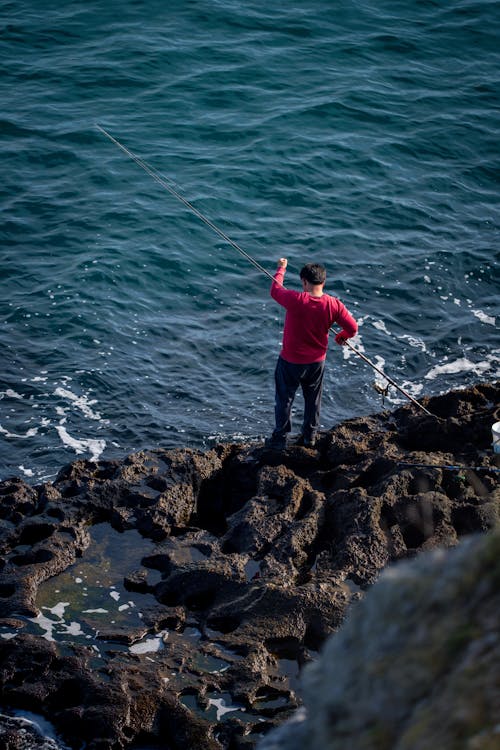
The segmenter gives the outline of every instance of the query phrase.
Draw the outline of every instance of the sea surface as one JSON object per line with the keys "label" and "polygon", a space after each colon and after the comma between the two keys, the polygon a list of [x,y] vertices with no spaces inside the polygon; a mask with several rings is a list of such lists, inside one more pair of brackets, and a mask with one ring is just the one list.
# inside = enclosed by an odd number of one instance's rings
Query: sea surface
{"label": "sea surface", "polygon": [[[340,297],[360,323],[354,346],[416,399],[499,377],[500,79],[500,5],[490,0],[303,0],[299,3],[246,0],[153,0],[62,2],[51,0],[0,1],[1,200],[0,271],[0,480],[16,474],[33,483],[51,479],[71,460],[119,457],[140,449],[183,446],[205,450],[220,441],[262,440],[273,428],[275,362],[279,352],[284,315],[269,295],[270,279],[97,128],[99,124],[271,274],[280,256],[290,259],[286,285],[298,288],[300,266],[309,261],[324,262],[328,270],[327,291]],[[342,420],[406,403],[406,397],[392,387],[384,399],[374,387],[386,381],[352,350],[337,346],[331,337],[321,423],[325,430]],[[294,430],[299,431],[302,401],[297,395]]]}

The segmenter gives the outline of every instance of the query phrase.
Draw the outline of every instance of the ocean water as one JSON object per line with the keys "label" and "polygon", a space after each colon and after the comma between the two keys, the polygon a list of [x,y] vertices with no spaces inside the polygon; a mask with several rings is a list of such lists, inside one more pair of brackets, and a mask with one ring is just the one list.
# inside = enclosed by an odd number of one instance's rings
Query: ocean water
{"label": "ocean water", "polygon": [[[269,296],[269,279],[134,163],[96,128],[98,124],[169,180],[184,197],[272,274],[279,256],[289,257],[288,287],[298,286],[298,272],[305,261],[324,262],[328,270],[327,291],[339,296],[359,321],[360,331],[353,344],[416,398],[499,377],[499,149],[500,9],[490,0],[304,0],[294,3],[229,0],[133,0],[119,5],[102,0],[62,3],[51,0],[4,0],[0,5],[2,216],[0,251],[0,479],[19,474],[33,483],[54,477],[60,467],[76,458],[120,457],[143,448],[186,446],[205,449],[220,441],[259,440],[273,429],[273,371],[280,344],[284,314]],[[342,420],[406,402],[393,388],[383,402],[373,385],[382,379],[360,357],[331,341],[321,421],[325,430]],[[299,429],[302,402],[297,396],[294,428]]]}

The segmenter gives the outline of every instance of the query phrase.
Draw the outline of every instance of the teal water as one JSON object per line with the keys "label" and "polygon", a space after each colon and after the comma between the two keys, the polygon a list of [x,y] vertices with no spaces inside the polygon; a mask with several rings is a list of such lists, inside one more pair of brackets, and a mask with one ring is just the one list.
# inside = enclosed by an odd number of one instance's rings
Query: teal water
{"label": "teal water", "polygon": [[[51,477],[74,457],[116,457],[141,448],[188,446],[205,449],[219,440],[259,439],[271,431],[273,418],[273,374],[284,316],[268,295],[269,280],[172,197],[96,129],[97,122],[176,185],[181,193],[271,273],[279,256],[289,257],[288,285],[295,285],[303,262],[324,261],[329,271],[328,290],[341,298],[361,323],[355,345],[416,398],[498,376],[499,115],[499,5],[490,1],[304,0],[299,4],[228,0],[139,0],[119,5],[98,0],[76,3],[24,0],[0,3],[2,207],[0,325],[0,478],[19,473],[32,482]],[[325,389],[322,426],[382,408],[373,370],[353,354],[331,343]],[[403,398],[394,390],[384,405],[399,405]]]}

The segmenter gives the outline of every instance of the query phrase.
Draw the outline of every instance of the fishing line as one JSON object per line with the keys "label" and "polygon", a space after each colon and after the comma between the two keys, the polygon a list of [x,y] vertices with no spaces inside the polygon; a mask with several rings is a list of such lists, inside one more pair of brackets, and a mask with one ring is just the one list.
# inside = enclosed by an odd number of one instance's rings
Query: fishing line
{"label": "fishing line", "polygon": [[[197,209],[175,189],[169,184],[167,180],[154,169],[127,148],[98,124],[96,123],[97,129],[102,133],[157,182],[224,240],[229,244],[251,263],[255,267],[267,276],[274,282],[274,276],[269,272],[227,235]],[[433,416],[430,412],[404,389],[397,384],[391,377],[386,374],[379,368],[367,357],[346,340],[345,344],[357,355],[400,392],[408,399],[428,415]]]}

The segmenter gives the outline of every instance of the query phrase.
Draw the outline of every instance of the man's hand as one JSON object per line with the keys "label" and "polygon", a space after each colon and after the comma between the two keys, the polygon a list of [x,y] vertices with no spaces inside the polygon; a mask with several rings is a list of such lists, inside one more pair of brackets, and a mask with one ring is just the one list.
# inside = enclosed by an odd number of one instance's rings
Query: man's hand
{"label": "man's hand", "polygon": [[335,336],[335,342],[339,345],[343,346],[346,343],[348,336],[342,331]]}
{"label": "man's hand", "polygon": [[278,262],[278,266],[284,268],[288,267],[287,266],[287,258],[280,258]]}

